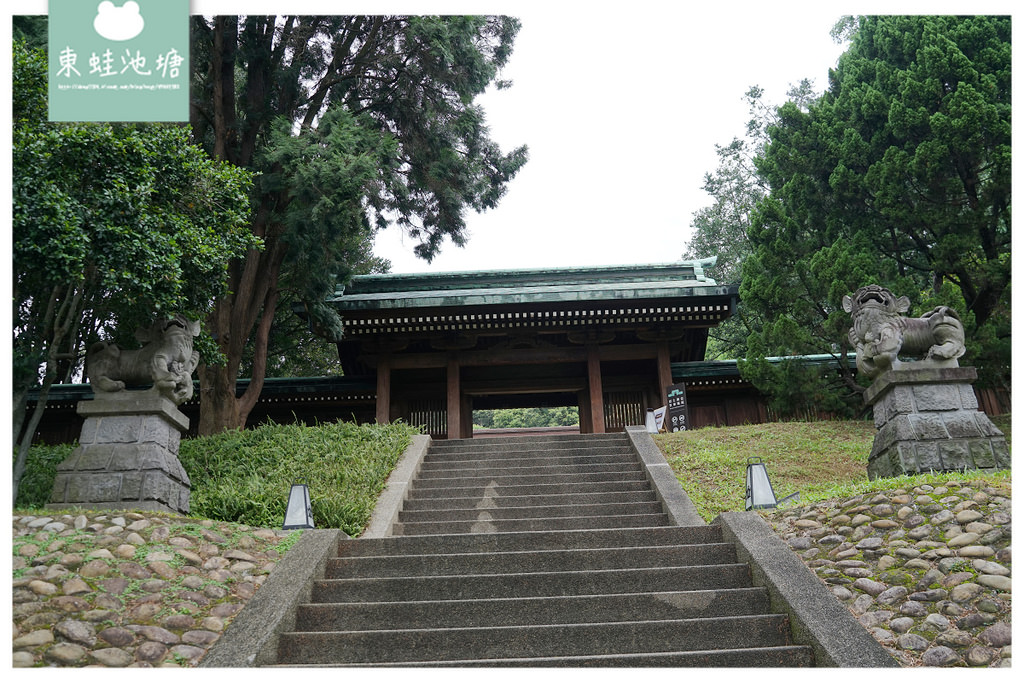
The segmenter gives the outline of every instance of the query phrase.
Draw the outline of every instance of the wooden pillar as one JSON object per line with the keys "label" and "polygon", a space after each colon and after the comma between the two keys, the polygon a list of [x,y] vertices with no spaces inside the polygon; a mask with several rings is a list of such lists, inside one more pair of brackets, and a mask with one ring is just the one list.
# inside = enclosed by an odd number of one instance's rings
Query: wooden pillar
{"label": "wooden pillar", "polygon": [[391,366],[389,354],[382,354],[378,357],[376,370],[377,376],[376,409],[376,422],[379,424],[386,424],[390,422],[391,382]]}
{"label": "wooden pillar", "polygon": [[605,434],[605,424],[602,381],[598,346],[594,344],[587,347],[587,357],[590,413],[592,425],[591,433]]}
{"label": "wooden pillar", "polygon": [[457,359],[453,357],[448,360],[447,369],[447,435],[449,439],[462,438],[462,403],[460,379],[460,367]]}
{"label": "wooden pillar", "polygon": [[672,378],[669,345],[667,340],[657,342],[657,365],[659,396],[654,407],[658,407],[665,404],[667,400],[668,387],[672,385]]}
{"label": "wooden pillar", "polygon": [[590,413],[590,405],[588,392],[584,390],[577,393],[578,401],[580,434],[587,434],[592,433],[592,425]]}
{"label": "wooden pillar", "polygon": [[462,402],[462,422],[461,433],[464,438],[473,438],[473,400],[472,396],[464,396]]}

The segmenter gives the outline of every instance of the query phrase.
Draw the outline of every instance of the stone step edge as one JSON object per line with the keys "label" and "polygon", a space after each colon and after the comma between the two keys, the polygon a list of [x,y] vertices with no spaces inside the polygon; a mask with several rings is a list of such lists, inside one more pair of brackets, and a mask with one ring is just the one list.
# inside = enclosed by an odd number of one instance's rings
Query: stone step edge
{"label": "stone step edge", "polygon": [[[603,547],[530,550],[502,550],[490,552],[452,553],[401,553],[378,555],[341,556],[330,558],[329,563],[338,560],[389,560],[397,558],[463,558],[472,559],[488,556],[495,556],[522,557],[528,555],[552,555],[556,553],[582,553],[626,551],[641,551],[673,549],[685,550],[689,549],[710,547],[717,548],[733,548],[734,544],[722,542],[718,543],[700,543],[657,545]],[[674,593],[679,591],[665,591]],[[630,567],[630,569],[641,567]]]}
{"label": "stone step edge", "polygon": [[576,458],[599,457],[607,458],[624,457],[635,459],[635,455],[628,446],[602,447],[585,447],[529,451],[470,451],[446,453],[439,453],[429,450],[424,457],[424,463],[435,464],[442,464],[452,462],[473,462],[477,461],[486,462],[497,460],[506,460],[525,461],[548,458]]}
{"label": "stone step edge", "polygon": [[[421,551],[426,543],[431,550],[472,545],[537,548],[526,544],[541,543],[548,547],[555,543],[564,550],[566,543],[575,547],[602,548],[603,539],[612,536],[611,544],[620,545],[629,540],[644,536],[655,535],[655,539],[645,539],[644,544],[659,547],[678,545],[681,535],[685,541],[697,537],[694,543],[710,542],[717,543],[722,539],[720,527],[707,525],[703,526],[656,526],[604,529],[567,529],[553,530],[443,534],[414,536],[359,537],[339,541],[332,557],[338,557],[348,553],[350,557],[366,551],[360,548],[394,547],[394,554],[406,553],[409,546],[418,547]],[[651,543],[665,536],[663,544]],[[424,551],[415,554],[429,554]]]}
{"label": "stone step edge", "polygon": [[462,634],[476,634],[486,632],[500,632],[532,630],[549,630],[565,628],[582,630],[589,627],[614,627],[618,626],[639,628],[652,625],[677,625],[681,628],[714,622],[742,622],[754,619],[770,620],[788,623],[789,615],[785,613],[768,612],[751,615],[723,616],[676,619],[655,619],[632,621],[618,621],[587,623],[555,623],[524,626],[472,626],[429,628],[389,629],[345,631],[287,631],[281,635],[301,636],[306,635],[359,635],[376,634],[380,635],[430,633],[447,632],[455,635]]}
{"label": "stone step edge", "polygon": [[[499,577],[520,577],[523,581],[536,577],[561,577],[585,574],[592,575],[609,574],[614,572],[623,573],[636,573],[656,571],[662,572],[670,570],[719,570],[727,568],[734,569],[748,566],[742,562],[732,562],[728,563],[687,565],[676,565],[653,567],[597,569],[557,571],[496,573],[446,574],[423,576],[399,576],[332,579],[315,579],[314,584],[335,584],[378,581],[385,582],[458,579],[474,579],[495,580]],[[605,593],[586,594],[572,594],[575,595],[605,595]],[[533,597],[557,597],[555,596],[529,596]]]}
{"label": "stone step edge", "polygon": [[605,433],[603,434],[569,434],[547,435],[535,435],[515,437],[509,437],[500,441],[484,437],[455,439],[444,439],[435,441],[433,447],[448,449],[469,446],[483,445],[488,448],[499,448],[505,445],[514,446],[533,443],[557,443],[569,441],[581,441],[587,443],[614,442],[626,439],[625,433]]}
{"label": "stone step edge", "polygon": [[[410,490],[417,490],[486,487],[492,483],[496,486],[565,485],[617,482],[647,482],[644,470],[639,466],[631,469],[599,472],[552,474],[548,475],[540,474],[484,475],[483,476],[422,478],[417,477]],[[634,475],[630,477],[612,479],[612,475]],[[554,477],[558,480],[551,481]]]}
{"label": "stone step edge", "polygon": [[[345,662],[344,667],[422,667],[511,667],[518,666],[534,668],[595,666],[599,667],[618,666],[627,667],[658,666],[673,667],[686,666],[677,662],[669,664],[645,664],[645,660],[659,659],[668,660],[672,659],[695,660],[699,662],[698,667],[721,667],[732,666],[728,659],[744,659],[735,666],[746,668],[756,667],[792,667],[795,663],[784,659],[798,659],[796,665],[813,666],[813,650],[807,645],[784,645],[749,648],[727,648],[712,650],[680,650],[661,652],[630,653],[599,655],[570,655],[551,657],[498,658],[470,660],[425,660],[379,663]],[[339,664],[311,664],[306,666],[315,668],[336,667]],[[272,667],[289,667],[294,665],[276,664]],[[775,658],[765,658],[774,654]]]}
{"label": "stone step edge", "polygon": [[672,596],[679,595],[692,596],[698,594],[716,594],[733,592],[766,593],[767,589],[760,586],[748,586],[744,587],[688,590],[648,591],[622,592],[570,595],[474,598],[433,599],[427,600],[331,602],[302,602],[297,607],[322,608],[356,606],[369,609],[378,606],[385,608],[392,608],[404,605],[419,606],[437,605],[442,606],[456,606],[462,604],[495,603],[516,603],[549,601],[554,600],[579,601],[597,598],[626,598],[642,596]]}
{"label": "stone step edge", "polygon": [[[621,511],[604,515],[601,509],[630,507],[635,508],[643,508],[657,507],[657,513],[663,512],[660,501],[650,501],[589,503],[576,505],[571,504],[512,506],[428,509],[412,510],[402,510],[400,518],[401,523],[411,523],[407,516],[430,516],[435,517],[457,513],[488,513],[493,510],[500,511],[502,515],[508,514],[513,516],[496,517],[488,521],[505,521],[517,519],[538,519],[545,518],[558,519],[568,517],[593,516],[615,516],[632,513]],[[550,510],[552,514],[548,516],[524,517],[514,516],[516,512]],[[584,515],[562,515],[557,513],[584,509],[589,512]],[[419,521],[423,522],[446,521],[480,521],[465,519],[433,519]]]}
{"label": "stone step edge", "polygon": [[637,464],[637,460],[629,454],[616,455],[544,456],[526,459],[508,458],[474,459],[455,461],[438,461],[425,459],[419,473],[491,469],[516,469],[546,467],[579,467],[599,465],[616,465]]}
{"label": "stone step edge", "polygon": [[[503,484],[499,486],[504,489],[528,489],[538,491],[537,493],[525,493],[517,492],[510,494],[502,494],[496,497],[502,498],[526,495],[574,495],[578,493],[605,493],[650,492],[651,488],[647,479],[633,479],[589,482],[538,484]],[[465,494],[469,492],[483,492],[488,485],[479,484],[470,486],[409,488],[410,499],[417,500],[462,498],[473,497]],[[565,493],[565,487],[590,488],[596,487],[601,490],[578,491]],[[451,491],[455,494],[449,497],[430,494],[420,495],[427,491],[433,492],[442,491]],[[608,490],[603,489],[611,486],[619,486]]]}
{"label": "stone step edge", "polygon": [[[648,490],[628,490],[604,492],[556,494],[531,494],[508,496],[496,496],[493,500],[504,502],[496,508],[503,509],[524,507],[546,507],[560,505],[559,500],[576,499],[580,496],[594,496],[617,497],[628,496],[632,498],[642,498],[642,500],[611,501],[612,503],[633,502],[656,502],[657,498],[655,492]],[[406,504],[416,502],[415,510],[411,510],[407,507],[403,507],[403,511],[427,511],[489,509],[475,507],[481,502],[482,497],[469,497],[447,498],[437,497],[406,500]],[[518,504],[517,499],[547,499],[528,504]],[[442,501],[448,504],[440,507],[427,506],[428,503],[436,503]],[[582,505],[604,504],[600,502],[581,502]]]}
{"label": "stone step edge", "polygon": [[535,474],[584,474],[601,471],[631,471],[640,469],[640,462],[623,460],[616,462],[560,463],[537,465],[514,464],[510,466],[502,465],[478,467],[434,468],[421,469],[418,475],[417,481],[432,479],[451,479],[489,476],[484,472],[509,473],[497,476],[515,476]]}
{"label": "stone step edge", "polygon": [[[489,524],[495,527],[493,533],[503,533],[499,527],[530,526],[537,527],[532,529],[507,529],[506,534],[518,531],[534,531],[590,529],[642,528],[651,526],[653,522],[661,521],[664,525],[668,526],[668,515],[663,512],[658,513],[597,515],[571,517],[536,517],[481,520],[436,521],[414,522],[397,521],[394,526],[396,535],[410,536],[433,536],[464,533],[477,533],[472,531],[430,532],[431,528],[446,526],[453,529],[480,524]],[[587,526],[591,524],[607,524],[609,520],[618,520],[621,524],[605,526]]]}

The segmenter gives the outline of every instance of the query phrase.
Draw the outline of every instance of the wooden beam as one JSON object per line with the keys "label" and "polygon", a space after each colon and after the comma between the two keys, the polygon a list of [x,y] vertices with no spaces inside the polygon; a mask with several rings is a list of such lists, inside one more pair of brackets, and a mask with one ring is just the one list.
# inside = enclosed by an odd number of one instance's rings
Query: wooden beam
{"label": "wooden beam", "polygon": [[[461,366],[533,365],[566,362],[587,362],[588,353],[585,348],[571,347],[558,348],[532,349],[479,350],[459,352],[459,362]],[[596,346],[599,360],[606,361],[654,359],[657,355],[657,346],[653,342],[642,344]],[[449,355],[445,353],[427,353],[405,354],[394,354],[391,360],[391,369],[415,369],[448,367]],[[367,356],[360,359],[372,363],[372,358]]]}
{"label": "wooden beam", "polygon": [[378,424],[386,424],[390,422],[391,380],[390,354],[381,354],[378,358],[376,373],[377,384],[376,399],[376,420]]}
{"label": "wooden beam", "polygon": [[536,393],[575,393],[586,388],[586,381],[583,376],[563,378],[536,378],[530,377],[519,379],[502,379],[467,381],[462,381],[462,390],[465,395],[506,395]]}
{"label": "wooden beam", "polygon": [[447,364],[447,433],[449,439],[462,438],[462,400],[460,382],[460,365],[458,359],[450,357]]}
{"label": "wooden beam", "polygon": [[604,406],[600,362],[600,354],[597,345],[587,346],[587,358],[590,413],[592,424],[592,433],[600,434],[605,432]]}

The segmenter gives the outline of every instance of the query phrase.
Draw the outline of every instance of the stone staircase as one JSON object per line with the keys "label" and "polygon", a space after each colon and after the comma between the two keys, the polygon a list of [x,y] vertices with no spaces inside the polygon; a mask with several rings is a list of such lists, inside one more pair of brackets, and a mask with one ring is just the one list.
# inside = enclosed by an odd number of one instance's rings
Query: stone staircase
{"label": "stone staircase", "polygon": [[279,665],[618,666],[812,666],[811,648],[792,644],[788,616],[771,613],[767,590],[752,586],[748,565],[737,563],[734,545],[723,543],[719,526],[671,526],[627,437],[622,434],[440,441],[430,446],[390,537],[342,540],[336,558],[328,561],[325,578],[314,582],[311,601],[298,607],[294,630],[279,635]]}

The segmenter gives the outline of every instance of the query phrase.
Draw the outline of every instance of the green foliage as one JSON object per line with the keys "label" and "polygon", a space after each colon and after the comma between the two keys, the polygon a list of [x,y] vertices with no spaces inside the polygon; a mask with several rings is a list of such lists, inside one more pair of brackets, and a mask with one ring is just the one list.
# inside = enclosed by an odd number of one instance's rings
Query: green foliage
{"label": "green foliage", "polygon": [[[769,322],[748,337],[748,356],[849,351],[846,333],[850,322],[841,309],[841,298],[863,284],[878,283],[910,298],[914,315],[927,311],[926,300],[951,297],[943,283],[951,283],[960,293],[968,338],[978,339],[962,362],[978,365],[990,383],[1008,382],[1010,193],[1010,22],[1008,17],[861,17],[849,48],[832,74],[829,90],[814,103],[787,103],[779,109],[776,123],[768,128],[770,142],[757,160],[758,171],[770,188],[769,196],[758,202],[748,234],[754,250],[744,263],[740,295],[746,308]],[[774,385],[772,376],[752,372],[747,377],[765,393],[787,393],[799,388],[799,384]],[[855,382],[847,376],[846,389],[855,390]]]}
{"label": "green foliage", "polygon": [[20,481],[15,502],[15,507],[37,509],[42,508],[50,502],[58,465],[70,456],[77,444],[61,444],[57,445],[38,445],[31,448],[28,453],[25,472]]}
{"label": "green foliage", "polygon": [[366,525],[387,478],[416,430],[405,424],[369,425],[338,422],[313,426],[271,424],[248,430],[235,430],[181,442],[180,459],[192,482],[191,515],[264,527],[276,527],[282,525],[290,484],[297,479],[306,478],[309,482],[314,519],[318,527],[339,528],[353,536],[358,535]]}
{"label": "green foliage", "polygon": [[280,287],[296,291],[298,299],[305,302],[314,326],[328,341],[340,341],[342,334],[341,321],[336,312],[322,302],[334,292],[335,283],[348,281],[357,265],[372,257],[372,232],[361,203],[381,168],[389,166],[396,150],[394,138],[375,131],[368,115],[356,117],[342,107],[327,110],[316,128],[295,136],[287,119],[279,119],[258,159],[259,166],[265,169],[259,183],[263,193],[278,193],[289,198],[280,216],[284,231],[282,237],[288,248]]}
{"label": "green foliage", "polygon": [[15,42],[22,42],[30,49],[46,50],[48,45],[48,15],[13,15],[12,20],[12,35]]}
{"label": "green foliage", "polygon": [[[54,290],[71,286],[80,291],[84,306],[98,326],[123,324],[131,334],[136,324],[148,323],[154,314],[182,313],[198,319],[208,310],[211,299],[224,291],[228,259],[260,244],[245,228],[249,217],[248,190],[252,179],[245,171],[211,161],[201,150],[187,143],[187,133],[181,127],[166,125],[50,124],[45,121],[45,55],[15,46],[16,82],[24,84],[15,99],[13,240],[15,287],[15,321],[20,330],[36,331],[43,326],[42,309]],[[41,341],[29,332],[21,341],[31,344]]]}
{"label": "green foliage", "polygon": [[47,119],[47,60],[45,52],[39,49],[31,49],[23,42],[15,42],[13,52],[12,75],[12,122],[15,128],[34,125]]}
{"label": "green foliage", "polygon": [[[262,242],[248,231],[250,173],[210,159],[202,150],[187,143],[187,130],[171,125],[50,124],[46,120],[46,60],[42,52],[17,43],[14,47],[13,211],[13,343],[14,441],[23,440],[13,475],[16,492],[32,432],[45,404],[48,387],[59,378],[69,382],[81,365],[85,348],[103,337],[131,346],[134,329],[151,324],[155,317],[179,314],[202,320],[215,298],[226,292],[229,260],[259,246]],[[41,384],[37,408],[26,426],[25,400],[28,389]],[[208,336],[197,344],[213,360]]]}
{"label": "green foliage", "polygon": [[[704,190],[714,199],[712,204],[695,212],[691,224],[693,234],[684,251],[683,258],[693,259],[716,256],[718,260],[712,274],[719,283],[740,284],[743,264],[754,249],[748,233],[756,206],[767,195],[768,187],[756,168],[755,158],[762,153],[768,140],[767,128],[778,123],[777,109],[763,100],[763,89],[753,86],[745,94],[750,117],[744,138],[734,138],[730,145],[715,145],[719,163],[718,168],[705,176]],[[707,360],[745,358],[748,335],[764,325],[761,313],[741,300],[734,315],[710,330],[706,355]],[[814,99],[813,84],[806,80],[790,88],[787,94],[793,102],[805,106]]]}
{"label": "green foliage", "polygon": [[579,424],[579,415],[578,406],[550,408],[546,407],[513,409],[475,410],[473,415],[474,423],[480,427],[500,429],[509,428],[533,428],[542,427],[573,426]]}
{"label": "green foliage", "polygon": [[[473,102],[494,81],[509,57],[520,23],[511,17],[445,16],[248,16],[192,17],[193,104],[191,122],[194,137],[214,156],[264,175],[252,192],[256,211],[250,230],[264,239],[268,247],[232,264],[232,292],[218,299],[209,321],[228,361],[223,370],[199,370],[206,387],[199,428],[205,433],[236,426],[256,400],[271,350],[269,328],[280,304],[296,305],[309,316],[314,334],[336,341],[343,331],[335,313],[324,304],[324,296],[361,269],[379,269],[369,253],[373,231],[396,223],[418,242],[416,252],[429,261],[448,239],[461,246],[465,241],[465,211],[493,209],[527,157],[525,146],[504,154],[490,138],[482,109]],[[253,379],[245,396],[235,398],[233,390],[244,358]]]}

